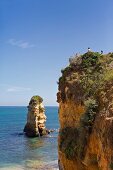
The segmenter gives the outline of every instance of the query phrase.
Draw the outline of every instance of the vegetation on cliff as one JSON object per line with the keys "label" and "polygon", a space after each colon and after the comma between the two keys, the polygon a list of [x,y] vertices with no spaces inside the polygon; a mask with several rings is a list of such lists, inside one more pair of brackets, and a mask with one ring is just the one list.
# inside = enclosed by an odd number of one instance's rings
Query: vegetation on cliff
{"label": "vegetation on cliff", "polygon": [[31,102],[42,103],[43,101],[42,97],[41,97],[37,95],[33,96],[30,101]]}
{"label": "vegetation on cliff", "polygon": [[[108,93],[106,89],[111,89],[112,84],[113,86],[113,53],[104,54],[96,52],[92,52],[90,51],[82,55],[75,57],[69,59],[69,66],[64,69],[61,70],[62,74],[62,75],[59,79],[59,91],[57,95],[57,99],[60,104],[67,103],[69,100],[76,104],[83,106],[85,109],[84,113],[80,116],[79,124],[78,125],[73,127],[71,126],[64,125],[64,127],[60,129],[59,138],[60,136],[59,146],[59,150],[64,153],[65,153],[67,159],[71,159],[71,160],[76,158],[81,160],[85,159],[84,158],[89,140],[90,134],[91,134],[94,127],[94,123],[97,116],[102,106],[104,109],[108,103],[107,96],[111,91],[112,90],[107,90],[109,91]],[[106,132],[103,132],[103,135],[107,135],[111,133],[110,129],[108,130],[107,128]],[[112,140],[109,136],[109,140],[112,142]],[[102,103],[102,97],[104,101]],[[110,164],[110,167],[112,167],[112,164]]]}
{"label": "vegetation on cliff", "polygon": [[[66,98],[66,94],[68,99],[69,98],[70,98],[74,100],[74,95],[76,94],[75,98],[76,97],[79,96],[78,100],[86,100],[89,98],[96,97],[97,94],[99,89],[103,87],[107,82],[113,80],[113,53],[106,54],[101,54],[97,52],[88,52],[78,57],[75,57],[73,61],[74,62],[70,62],[69,66],[62,70],[61,69],[62,75],[59,79],[59,89],[61,92],[61,98],[62,102],[64,102]],[[64,92],[66,86],[69,88],[67,93]],[[75,94],[75,90],[78,89],[78,93],[77,90]]]}

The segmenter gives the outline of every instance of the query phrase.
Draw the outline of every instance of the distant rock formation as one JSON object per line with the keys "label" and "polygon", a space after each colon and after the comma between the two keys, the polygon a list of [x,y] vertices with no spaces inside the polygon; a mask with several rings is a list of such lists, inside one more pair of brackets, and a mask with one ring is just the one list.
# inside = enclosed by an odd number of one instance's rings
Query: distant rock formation
{"label": "distant rock formation", "polygon": [[24,128],[24,132],[26,133],[26,136],[31,137],[42,136],[47,134],[50,132],[46,129],[45,125],[46,119],[45,110],[43,104],[42,105],[43,99],[39,96],[33,96],[30,101],[29,103],[28,110],[27,118],[27,122]]}
{"label": "distant rock formation", "polygon": [[113,170],[113,53],[104,54],[102,53],[88,51],[88,52],[78,57],[74,58],[70,64],[62,71],[62,75],[59,79],[59,90],[57,96],[57,100],[59,104],[59,114],[60,128],[58,140],[59,169],[62,170]]}

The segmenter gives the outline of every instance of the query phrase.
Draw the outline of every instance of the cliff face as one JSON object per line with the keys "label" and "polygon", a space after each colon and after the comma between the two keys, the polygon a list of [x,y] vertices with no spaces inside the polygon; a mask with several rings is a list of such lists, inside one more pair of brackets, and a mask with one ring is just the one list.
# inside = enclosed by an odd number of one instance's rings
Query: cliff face
{"label": "cliff face", "polygon": [[62,76],[59,80],[59,91],[57,94],[57,98],[59,105],[59,113],[60,129],[58,141],[59,155],[59,166],[60,170],[112,170],[113,168],[113,52],[106,55],[92,52],[89,52],[69,60],[70,62],[69,66],[62,70]]}
{"label": "cliff face", "polygon": [[45,110],[43,104],[42,105],[43,99],[39,96],[33,96],[30,101],[29,103],[28,110],[27,118],[27,122],[25,126],[24,131],[28,137],[32,137],[46,135],[48,132],[45,126],[46,119]]}

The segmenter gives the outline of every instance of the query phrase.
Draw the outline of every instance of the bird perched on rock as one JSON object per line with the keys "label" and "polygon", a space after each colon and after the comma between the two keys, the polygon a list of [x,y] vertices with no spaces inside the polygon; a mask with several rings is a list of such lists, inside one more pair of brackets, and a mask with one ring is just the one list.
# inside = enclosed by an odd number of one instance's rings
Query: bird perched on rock
{"label": "bird perched on rock", "polygon": [[103,54],[103,51],[101,49],[101,54]]}
{"label": "bird perched on rock", "polygon": [[88,48],[88,52],[91,52],[91,50],[89,46]]}

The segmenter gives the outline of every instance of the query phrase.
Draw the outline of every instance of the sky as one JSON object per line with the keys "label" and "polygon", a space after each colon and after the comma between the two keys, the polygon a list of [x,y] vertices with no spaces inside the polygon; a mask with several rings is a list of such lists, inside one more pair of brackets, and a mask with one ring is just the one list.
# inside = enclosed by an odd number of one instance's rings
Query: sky
{"label": "sky", "polygon": [[105,1],[107,0],[0,0],[0,106],[15,106],[13,105],[22,106],[26,106],[33,95],[40,95],[44,100],[44,104],[49,106],[53,106],[57,105],[56,98],[56,94],[58,90],[57,83],[58,80],[61,75],[61,69],[66,67],[68,64],[69,57],[77,53],[86,53],[88,46],[94,51],[99,51],[103,50],[105,53],[113,51],[113,1],[111,0]]}

